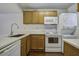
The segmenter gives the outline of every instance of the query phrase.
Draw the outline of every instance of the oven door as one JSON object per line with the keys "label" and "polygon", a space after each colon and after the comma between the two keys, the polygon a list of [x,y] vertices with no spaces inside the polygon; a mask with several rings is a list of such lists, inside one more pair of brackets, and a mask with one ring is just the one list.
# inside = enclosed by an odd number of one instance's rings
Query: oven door
{"label": "oven door", "polygon": [[61,37],[57,36],[59,37],[51,36],[46,36],[45,39],[46,43],[45,41],[45,47],[48,48],[57,48],[61,47]]}

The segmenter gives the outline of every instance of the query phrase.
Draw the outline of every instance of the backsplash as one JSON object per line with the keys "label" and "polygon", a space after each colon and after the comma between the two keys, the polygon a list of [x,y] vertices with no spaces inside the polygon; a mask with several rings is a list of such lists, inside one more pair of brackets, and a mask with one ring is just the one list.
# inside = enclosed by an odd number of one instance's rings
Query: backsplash
{"label": "backsplash", "polygon": [[28,33],[26,32],[28,32],[41,33],[45,33],[45,31],[50,31],[52,28],[52,31],[56,32],[57,27],[56,29],[57,24],[56,26],[51,25],[39,24],[24,24],[24,32]]}
{"label": "backsplash", "polygon": [[27,24],[25,25],[24,23],[24,30],[27,31],[44,31],[44,25],[42,24]]}
{"label": "backsplash", "polygon": [[57,29],[57,25],[53,24],[48,25],[47,23],[45,26],[45,29],[51,30],[52,29]]}

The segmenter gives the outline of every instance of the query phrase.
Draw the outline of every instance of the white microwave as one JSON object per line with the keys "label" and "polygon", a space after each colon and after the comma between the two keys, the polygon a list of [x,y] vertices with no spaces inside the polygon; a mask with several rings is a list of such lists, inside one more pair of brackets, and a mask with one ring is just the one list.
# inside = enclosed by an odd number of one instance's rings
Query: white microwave
{"label": "white microwave", "polygon": [[45,16],[44,19],[44,24],[58,24],[58,17],[57,17]]}

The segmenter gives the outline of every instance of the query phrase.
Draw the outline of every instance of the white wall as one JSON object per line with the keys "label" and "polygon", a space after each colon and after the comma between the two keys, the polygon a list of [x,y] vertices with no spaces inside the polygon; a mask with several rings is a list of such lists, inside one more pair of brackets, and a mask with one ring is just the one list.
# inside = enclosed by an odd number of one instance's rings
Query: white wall
{"label": "white wall", "polygon": [[[0,36],[5,35],[9,35],[11,30],[11,24],[13,23],[17,23],[19,25],[19,29],[18,30],[14,24],[13,28],[14,32],[19,31],[17,32],[21,31],[21,30],[23,26],[23,13],[21,9],[19,8],[17,4],[0,4],[0,6],[3,6],[1,7],[0,8]],[[10,8],[14,7],[13,8],[13,9]],[[6,7],[6,8],[5,9],[5,7]]]}
{"label": "white wall", "polygon": [[78,25],[76,30],[75,35],[78,35],[79,37],[79,12],[77,12],[77,23]]}
{"label": "white wall", "polygon": [[21,10],[19,6],[18,8],[18,4],[12,3],[0,3],[0,13],[11,13],[15,12],[13,13],[17,12],[21,12],[23,10]]}

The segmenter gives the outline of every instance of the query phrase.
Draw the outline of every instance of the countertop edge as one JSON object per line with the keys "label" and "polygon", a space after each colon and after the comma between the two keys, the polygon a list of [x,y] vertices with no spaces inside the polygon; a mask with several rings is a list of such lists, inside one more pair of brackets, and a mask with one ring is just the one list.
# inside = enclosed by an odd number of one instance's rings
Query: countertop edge
{"label": "countertop edge", "polygon": [[27,34],[24,35],[20,37],[15,38],[16,40],[9,42],[6,44],[2,46],[0,46],[0,51],[2,49],[15,42],[22,39],[23,38],[29,35],[31,34],[29,34],[25,35]]}
{"label": "countertop edge", "polygon": [[[8,44],[5,44],[1,46],[0,47],[0,51],[2,49],[15,42],[22,39],[23,38],[28,36],[31,35],[31,33],[29,33],[27,34],[22,35],[24,36],[18,37],[13,37],[15,40],[7,43]],[[12,37],[8,37],[10,40]],[[32,35],[33,34],[34,34],[33,32]],[[42,32],[41,34],[43,34]],[[39,34],[40,34],[40,33],[39,32]],[[5,36],[5,38],[6,38],[6,37]],[[3,39],[4,39],[4,38],[3,37]]]}
{"label": "countertop edge", "polygon": [[68,41],[71,39],[63,39],[63,41],[69,44],[78,49],[79,49],[79,45],[76,45],[74,42],[70,41],[72,42]]}

